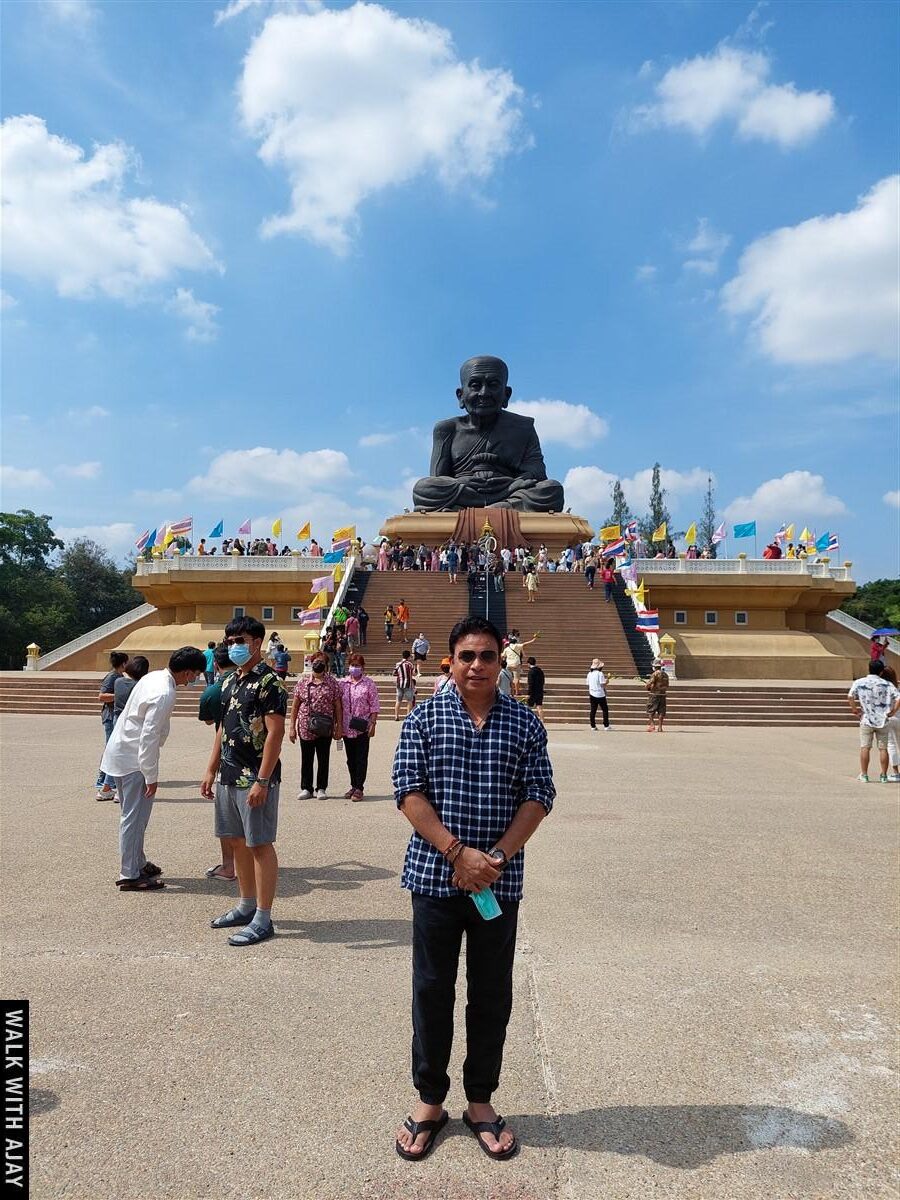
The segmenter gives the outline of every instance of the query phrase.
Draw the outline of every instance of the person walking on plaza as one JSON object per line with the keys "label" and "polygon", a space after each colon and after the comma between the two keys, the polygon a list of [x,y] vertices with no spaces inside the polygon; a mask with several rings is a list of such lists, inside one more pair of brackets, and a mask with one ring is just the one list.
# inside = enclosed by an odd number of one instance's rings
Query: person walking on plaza
{"label": "person walking on plaza", "polygon": [[118,721],[136,684],[149,672],[150,666],[149,661],[145,656],[137,655],[130,659],[125,667],[123,675],[116,679],[114,686],[114,700],[113,707],[114,725]]}
{"label": "person walking on plaza", "polygon": [[410,651],[404,650],[401,658],[394,666],[393,673],[396,688],[395,713],[395,721],[399,721],[401,705],[405,703],[407,707],[404,716],[411,712],[416,702],[416,675],[414,666],[410,659]]}
{"label": "person walking on plaza", "polygon": [[420,633],[416,639],[412,642],[412,649],[416,675],[418,676],[421,672],[421,664],[426,663],[430,647],[430,643],[424,633]]}
{"label": "person walking on plaza", "polygon": [[860,782],[869,782],[868,769],[873,741],[877,743],[880,761],[880,782],[888,782],[889,762],[888,740],[890,728],[887,722],[900,711],[900,690],[888,679],[884,679],[885,664],[879,659],[873,659],[869,666],[869,674],[853,682],[848,693],[848,702],[852,713],[859,716],[860,732],[860,771],[858,778]]}
{"label": "person walking on plaza", "polygon": [[[115,699],[114,690],[115,682],[123,675],[129,656],[126,652],[112,651],[109,657],[111,669],[104,677],[100,685],[98,698],[101,703],[101,721],[104,732],[105,743],[108,744],[114,725],[114,705]],[[98,771],[96,786],[97,790],[96,799],[100,801],[115,800],[116,790],[112,779],[108,779],[102,767]]]}
{"label": "person walking on plaza", "polygon": [[[499,1084],[505,1038],[512,1005],[516,927],[524,880],[524,846],[551,809],[556,795],[544,726],[528,708],[497,692],[501,647],[499,631],[488,621],[470,616],[455,625],[449,636],[454,687],[447,687],[418,707],[404,723],[395,755],[392,780],[396,804],[413,827],[403,869],[402,886],[411,892],[413,921],[413,1083],[420,1099],[396,1135],[396,1151],[404,1159],[417,1160],[428,1154],[449,1118],[443,1106],[450,1084],[448,1069],[453,1036],[455,988],[462,938],[466,936],[467,988],[466,1025],[467,1050],[462,1079],[468,1104],[463,1120],[487,1156],[506,1160],[518,1150],[517,1138],[490,1102]],[[484,920],[470,895],[491,888],[501,911],[494,919]]]}
{"label": "person walking on plaza", "polygon": [[342,683],[343,740],[351,786],[344,796],[354,801],[362,801],[367,774],[370,741],[374,737],[380,706],[378,691],[375,681],[365,673],[365,660],[362,654],[354,652],[349,655],[349,675]]}
{"label": "person walking on plaza", "polygon": [[528,657],[527,692],[526,703],[537,715],[543,723],[543,709],[545,685],[545,672],[538,666],[536,657]]}
{"label": "person walking on plaza", "polygon": [[[887,719],[886,726],[888,730],[889,782],[900,782],[900,715],[894,714]],[[894,686],[898,688],[898,676],[892,667],[885,666],[882,677]]]}
{"label": "person walking on plaza", "polygon": [[524,585],[527,595],[527,602],[532,604],[536,602],[536,595],[538,590],[539,584],[538,578],[536,570],[532,568],[525,573],[524,580]]}
{"label": "person walking on plaza", "polygon": [[327,799],[331,745],[332,741],[340,741],[343,733],[343,716],[341,686],[328,670],[328,660],[324,652],[318,651],[311,658],[312,675],[299,678],[294,690],[289,725],[289,739],[293,744],[299,736],[301,756],[301,782],[298,800],[313,798],[313,768],[316,764],[315,795],[317,799]]}
{"label": "person walking on plaza", "polygon": [[513,696],[518,699],[519,691],[519,681],[522,668],[523,654],[525,648],[537,640],[537,634],[526,642],[520,642],[518,630],[512,629],[509,635],[509,640],[504,652],[504,656],[506,660],[506,665],[512,674],[513,678]]}
{"label": "person walking on plaza", "polygon": [[610,730],[607,690],[608,679],[603,670],[604,664],[599,658],[593,658],[586,680],[590,702],[590,712],[589,721],[591,729],[597,731],[596,716],[598,707],[602,713],[604,730]]}
{"label": "person walking on plaza", "polygon": [[410,618],[410,609],[402,597],[396,609],[397,621],[397,625],[402,637],[404,643],[408,641],[408,626]]}
{"label": "person walking on plaza", "polygon": [[511,696],[513,688],[513,675],[507,664],[505,656],[501,657],[501,667],[497,681],[497,687],[499,692],[506,696]]}
{"label": "person walking on plaza", "polygon": [[888,641],[886,637],[872,636],[870,643],[870,661],[883,661],[888,645]]}
{"label": "person walking on plaza", "polygon": [[392,605],[389,604],[384,613],[384,622],[385,638],[387,642],[392,642],[393,638],[393,630],[397,620],[396,613]]}
{"label": "person walking on plaza", "polygon": [[207,687],[214,683],[215,675],[215,655],[216,643],[210,640],[204,653],[206,663],[204,673]]}
{"label": "person walking on plaza", "polygon": [[175,704],[177,686],[190,686],[204,670],[205,658],[202,650],[190,646],[174,651],[166,668],[148,673],[135,686],[109,738],[100,767],[110,779],[115,780],[121,808],[119,837],[121,868],[116,884],[121,891],[140,891],[157,890],[165,885],[159,879],[161,868],[148,861],[144,852],[144,839],[158,786],[160,749],[168,737],[171,714]]}
{"label": "person walking on plaza", "polygon": [[210,922],[213,929],[236,929],[227,940],[235,948],[259,944],[275,935],[271,914],[277,886],[278,861],[275,847],[281,774],[280,753],[283,740],[287,698],[283,684],[262,659],[265,628],[256,618],[245,616],[227,623],[224,640],[236,670],[226,676],[222,685],[223,716],[201,787],[201,795],[215,800],[215,836],[230,839],[240,891],[239,904]]}
{"label": "person walking on plaza", "polygon": [[[214,726],[217,735],[224,711],[222,695],[222,686],[225,676],[236,669],[229,656],[229,649],[223,642],[216,646],[214,659],[216,674],[214,682],[206,687],[200,697],[198,709],[198,719],[205,724]],[[220,844],[220,862],[205,870],[205,877],[234,881],[236,877],[232,844],[230,838],[222,837],[218,839]]]}
{"label": "person walking on plaza", "polygon": [[272,665],[276,675],[283,684],[286,680],[290,663],[292,659],[291,655],[287,650],[283,643],[279,642],[275,646],[271,653]]}
{"label": "person walking on plaza", "polygon": [[659,659],[653,659],[653,672],[645,685],[648,692],[648,724],[647,731],[652,733],[656,731],[662,733],[666,713],[667,693],[670,681],[668,673],[664,670]]}
{"label": "person walking on plaza", "polygon": [[447,565],[449,580],[451,584],[456,584],[460,565],[460,553],[455,543],[451,542],[447,552]]}

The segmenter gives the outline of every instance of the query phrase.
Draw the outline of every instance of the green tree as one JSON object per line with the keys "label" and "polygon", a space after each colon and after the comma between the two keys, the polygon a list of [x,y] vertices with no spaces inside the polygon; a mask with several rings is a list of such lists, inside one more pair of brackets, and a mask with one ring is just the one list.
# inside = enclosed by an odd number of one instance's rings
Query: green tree
{"label": "green tree", "polygon": [[853,596],[845,600],[841,606],[841,610],[874,628],[889,627],[900,628],[900,580],[892,579],[878,579],[862,585]]}
{"label": "green tree", "polygon": [[703,512],[697,528],[697,544],[700,550],[708,546],[713,558],[717,557],[717,547],[713,542],[713,535],[717,527],[714,490],[711,475],[709,475],[707,488],[704,500]]}
{"label": "green tree", "polygon": [[38,516],[32,510],[21,509],[14,513],[0,513],[0,569],[8,567],[18,568],[31,567],[38,569],[49,570],[48,559],[52,552],[63,548],[63,543],[53,532],[51,525],[52,517],[45,514]]}
{"label": "green tree", "polygon": [[[639,521],[639,528],[646,550],[650,550],[655,544],[651,541],[653,533],[663,523],[667,524],[668,540],[671,540],[672,531],[671,526],[671,518],[665,502],[666,491],[661,484],[661,471],[659,461],[653,465],[651,480],[651,490],[648,515]],[[664,544],[658,544],[664,548]]]}
{"label": "green tree", "polygon": [[86,632],[136,606],[138,601],[130,583],[130,574],[119,569],[106,551],[90,539],[79,538],[70,543],[61,554],[57,574],[62,583],[67,586],[73,599],[76,630],[71,636]]}
{"label": "green tree", "polygon": [[32,510],[22,509],[14,513],[0,513],[0,668],[17,669],[24,665],[26,644],[34,640],[45,650],[66,640],[74,617],[72,598],[65,585],[56,578],[50,559],[53,552],[62,548],[64,543],[53,534],[50,515],[36,515]]}
{"label": "green tree", "polygon": [[633,518],[620,480],[616,479],[611,486],[611,493],[613,508],[611,515],[605,520],[604,525],[620,525],[624,534],[624,528]]}

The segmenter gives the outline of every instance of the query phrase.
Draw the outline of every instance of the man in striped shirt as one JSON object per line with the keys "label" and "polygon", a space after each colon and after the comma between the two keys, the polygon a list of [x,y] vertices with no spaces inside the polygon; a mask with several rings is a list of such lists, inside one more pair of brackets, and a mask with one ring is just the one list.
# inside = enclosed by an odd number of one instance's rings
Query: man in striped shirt
{"label": "man in striped shirt", "polygon": [[[396,803],[413,826],[401,882],[413,895],[413,1079],[420,1101],[397,1134],[396,1150],[404,1158],[418,1158],[427,1153],[448,1117],[442,1106],[451,1083],[447,1073],[453,1034],[454,991],[463,932],[467,948],[467,1054],[462,1074],[468,1106],[463,1118],[485,1152],[494,1158],[509,1158],[517,1148],[516,1138],[491,1105],[491,1096],[498,1086],[506,1029],[512,1006],[512,979],[518,906],[523,894],[524,846],[552,807],[555,794],[544,726],[528,708],[497,692],[501,645],[499,631],[489,622],[472,616],[455,624],[449,639],[453,683],[414,709],[404,722],[394,761],[393,782]],[[502,911],[496,918],[485,921],[469,895],[491,887]]]}
{"label": "man in striped shirt", "polygon": [[406,705],[406,712],[404,716],[411,712],[416,702],[416,674],[409,650],[403,650],[401,659],[395,665],[393,672],[396,688],[395,711],[395,721],[399,721],[401,717],[401,705]]}

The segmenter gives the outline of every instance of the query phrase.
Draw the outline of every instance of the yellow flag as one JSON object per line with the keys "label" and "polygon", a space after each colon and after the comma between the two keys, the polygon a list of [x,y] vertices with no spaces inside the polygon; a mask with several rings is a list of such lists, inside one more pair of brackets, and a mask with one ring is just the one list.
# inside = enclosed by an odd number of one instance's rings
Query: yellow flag
{"label": "yellow flag", "polygon": [[334,531],[332,535],[332,541],[337,542],[342,540],[355,538],[356,534],[356,527],[355,526],[343,527]]}
{"label": "yellow flag", "polygon": [[619,539],[621,535],[621,529],[620,525],[611,525],[601,528],[599,535],[600,539],[605,542],[609,542]]}
{"label": "yellow flag", "polygon": [[786,526],[784,532],[784,536],[787,541],[792,541],[794,537],[794,531],[795,527],[793,523]]}
{"label": "yellow flag", "polygon": [[332,575],[335,584],[339,584],[343,578],[344,570],[342,563],[336,563]]}
{"label": "yellow flag", "polygon": [[273,522],[272,529],[272,537],[280,537],[282,533],[282,521],[280,517]]}
{"label": "yellow flag", "polygon": [[164,547],[168,547],[175,539],[175,534],[169,530],[166,535],[163,544]]}
{"label": "yellow flag", "polygon": [[685,541],[688,546],[694,546],[696,543],[697,532],[696,523],[692,523],[689,527],[685,534]]}
{"label": "yellow flag", "polygon": [[327,589],[324,588],[313,596],[308,606],[308,609],[327,609],[331,606]]}
{"label": "yellow flag", "polygon": [[663,522],[653,533],[651,539],[652,542],[664,542],[667,538],[667,523]]}
{"label": "yellow flag", "polygon": [[812,540],[812,535],[808,527],[804,527],[800,535],[800,542],[807,543]]}
{"label": "yellow flag", "polygon": [[308,520],[297,533],[296,538],[299,541],[309,540],[311,536],[311,525]]}

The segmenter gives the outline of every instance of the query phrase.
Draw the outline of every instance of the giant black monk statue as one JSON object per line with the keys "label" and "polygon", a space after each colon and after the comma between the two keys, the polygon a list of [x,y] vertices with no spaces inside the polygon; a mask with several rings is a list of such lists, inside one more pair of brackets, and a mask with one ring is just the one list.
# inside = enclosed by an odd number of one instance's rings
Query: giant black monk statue
{"label": "giant black monk statue", "polygon": [[506,363],[497,358],[484,356],[468,359],[460,369],[461,386],[455,393],[466,415],[439,421],[434,428],[430,476],[419,480],[412,491],[416,511],[445,511],[492,506],[534,512],[563,512],[564,495],[561,483],[548,479],[539,441],[532,418],[505,411],[511,396]]}

